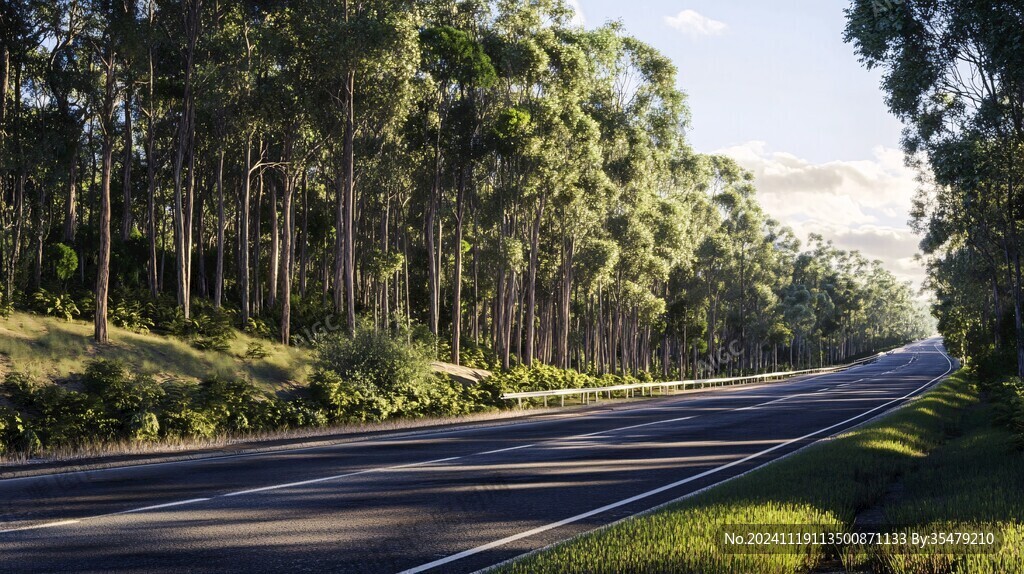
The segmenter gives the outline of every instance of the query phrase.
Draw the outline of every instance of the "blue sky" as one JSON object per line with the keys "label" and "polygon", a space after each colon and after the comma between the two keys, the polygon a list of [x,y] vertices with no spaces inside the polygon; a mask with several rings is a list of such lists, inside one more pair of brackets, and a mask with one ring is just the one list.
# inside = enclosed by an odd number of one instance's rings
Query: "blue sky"
{"label": "blue sky", "polygon": [[913,172],[902,165],[903,155],[899,150],[901,124],[888,113],[879,85],[880,73],[863,69],[850,46],[842,42],[845,0],[573,0],[587,28],[620,19],[629,33],[656,47],[674,61],[679,70],[678,86],[687,93],[693,117],[689,140],[699,152],[728,154],[756,174],[762,203],[768,213],[792,226],[801,237],[817,231],[844,249],[858,249],[871,259],[880,259],[898,276],[919,285],[925,273],[913,259],[918,239],[907,229],[907,215],[916,186]]}

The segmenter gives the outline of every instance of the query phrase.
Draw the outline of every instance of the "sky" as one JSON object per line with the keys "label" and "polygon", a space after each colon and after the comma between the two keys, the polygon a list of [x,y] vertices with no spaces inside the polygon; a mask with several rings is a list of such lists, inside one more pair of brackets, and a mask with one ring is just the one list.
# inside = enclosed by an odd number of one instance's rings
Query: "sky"
{"label": "sky", "polygon": [[698,152],[728,155],[755,175],[760,203],[771,216],[786,223],[805,241],[808,233],[819,233],[842,249],[857,250],[870,259],[880,259],[896,276],[919,287],[926,273],[914,258],[919,240],[907,226],[908,215],[917,186],[914,171],[904,166],[899,143],[902,126],[887,110],[878,72],[866,70],[857,59],[852,45],[843,42],[845,0],[566,0],[577,9],[577,22],[591,29],[613,19],[623,22],[627,32],[670,56],[678,68],[678,85],[687,95],[693,121],[687,138]]}

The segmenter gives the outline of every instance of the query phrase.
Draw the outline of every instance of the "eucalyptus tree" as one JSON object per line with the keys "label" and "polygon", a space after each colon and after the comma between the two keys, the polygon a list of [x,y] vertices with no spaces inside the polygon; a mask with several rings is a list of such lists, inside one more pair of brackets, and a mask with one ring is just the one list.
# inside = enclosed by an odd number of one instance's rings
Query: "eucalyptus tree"
{"label": "eucalyptus tree", "polygon": [[867,68],[883,68],[883,88],[889,93],[888,104],[893,113],[908,125],[903,146],[912,157],[926,159],[937,185],[962,198],[953,200],[969,205],[968,210],[986,214],[982,225],[971,225],[971,218],[949,217],[953,210],[937,209],[921,216],[929,218],[928,226],[948,229],[959,224],[958,233],[939,232],[926,245],[936,257],[953,256],[958,238],[983,250],[998,249],[1003,260],[1001,276],[1013,298],[1014,332],[1018,375],[1024,376],[1024,307],[1020,267],[1021,188],[1024,183],[1024,115],[1020,114],[1024,106],[1024,15],[1014,2],[907,0],[881,7],[867,0],[855,0],[847,10],[846,40],[853,43]]}
{"label": "eucalyptus tree", "polygon": [[480,31],[474,28],[482,5],[475,8],[443,11],[433,16],[438,20],[419,34],[423,53],[421,67],[426,71],[430,88],[432,167],[430,190],[425,204],[424,231],[426,249],[428,254],[429,328],[434,335],[438,334],[440,309],[441,273],[437,218],[439,205],[444,194],[442,180],[445,162],[449,164],[455,183],[453,252],[455,258],[452,277],[451,361],[459,364],[462,312],[462,246],[467,194],[472,187],[474,154],[479,148],[482,129],[482,93],[496,82],[496,72],[478,37]]}

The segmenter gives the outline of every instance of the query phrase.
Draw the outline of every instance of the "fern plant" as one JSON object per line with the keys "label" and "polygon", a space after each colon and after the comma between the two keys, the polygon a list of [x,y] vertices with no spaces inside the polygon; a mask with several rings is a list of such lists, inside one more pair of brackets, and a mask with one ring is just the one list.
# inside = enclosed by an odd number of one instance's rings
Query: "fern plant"
{"label": "fern plant", "polygon": [[33,299],[36,308],[40,311],[49,316],[57,317],[66,321],[70,321],[80,314],[80,310],[71,296],[66,294],[53,294],[44,289],[41,289],[34,294]]}

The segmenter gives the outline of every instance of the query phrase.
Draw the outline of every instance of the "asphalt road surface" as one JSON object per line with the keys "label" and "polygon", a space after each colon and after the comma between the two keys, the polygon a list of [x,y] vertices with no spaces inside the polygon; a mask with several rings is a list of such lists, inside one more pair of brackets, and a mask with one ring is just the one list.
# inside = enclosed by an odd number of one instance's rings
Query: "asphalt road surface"
{"label": "asphalt road surface", "polygon": [[524,421],[414,433],[330,446],[0,481],[0,571],[17,572],[354,572],[471,572],[655,506],[736,475],[885,412],[935,384],[954,367],[936,338],[895,351],[872,363],[833,374],[802,377],[781,383],[726,389],[616,404],[610,401],[583,413]]}

